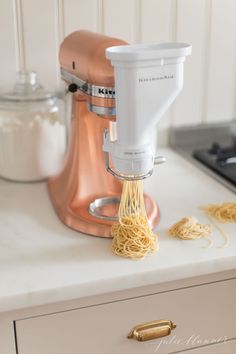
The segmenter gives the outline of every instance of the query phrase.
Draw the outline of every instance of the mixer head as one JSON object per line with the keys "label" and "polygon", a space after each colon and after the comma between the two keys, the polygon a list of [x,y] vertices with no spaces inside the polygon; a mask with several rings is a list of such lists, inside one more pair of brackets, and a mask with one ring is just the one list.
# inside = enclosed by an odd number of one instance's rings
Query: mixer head
{"label": "mixer head", "polygon": [[60,47],[59,58],[61,69],[61,76],[68,84],[68,90],[74,93],[84,94],[87,98],[88,106],[89,110],[101,116],[109,117],[113,120],[116,114],[115,109],[114,70],[109,60],[105,56],[105,51],[107,47],[117,45],[123,45],[127,42],[118,39],[105,36],[101,34],[81,30],[72,33],[65,38]]}

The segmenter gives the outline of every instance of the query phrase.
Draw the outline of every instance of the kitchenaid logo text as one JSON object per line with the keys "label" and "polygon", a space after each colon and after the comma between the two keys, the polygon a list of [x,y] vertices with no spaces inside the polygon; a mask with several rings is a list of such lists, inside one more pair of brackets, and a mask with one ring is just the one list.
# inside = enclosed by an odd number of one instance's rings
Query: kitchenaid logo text
{"label": "kitchenaid logo text", "polygon": [[103,88],[99,88],[98,90],[98,94],[103,95],[115,95],[115,91],[111,89]]}
{"label": "kitchenaid logo text", "polygon": [[146,82],[150,82],[160,80],[172,79],[174,78],[174,74],[170,75],[165,75],[157,77],[152,77],[138,78],[138,82],[142,83]]}
{"label": "kitchenaid logo text", "polygon": [[130,152],[126,151],[125,150],[124,155],[136,155],[145,154],[145,151],[138,151]]}

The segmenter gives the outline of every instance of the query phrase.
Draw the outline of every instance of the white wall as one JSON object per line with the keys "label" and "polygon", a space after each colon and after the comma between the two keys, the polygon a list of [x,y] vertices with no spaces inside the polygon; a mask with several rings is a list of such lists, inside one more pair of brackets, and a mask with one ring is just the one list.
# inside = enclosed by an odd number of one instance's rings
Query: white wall
{"label": "white wall", "polygon": [[187,59],[185,74],[185,84],[183,92],[176,102],[162,120],[159,127],[159,139],[161,143],[166,143],[168,136],[168,127],[173,125],[196,124],[202,122],[231,121],[236,115],[236,0],[231,0],[0,0],[0,86],[13,82],[15,71],[25,67],[38,71],[43,85],[57,87],[60,83],[57,55],[59,43],[64,36],[74,30],[84,28],[122,38],[132,43],[143,42],[182,41],[192,43],[193,47],[193,55]]}

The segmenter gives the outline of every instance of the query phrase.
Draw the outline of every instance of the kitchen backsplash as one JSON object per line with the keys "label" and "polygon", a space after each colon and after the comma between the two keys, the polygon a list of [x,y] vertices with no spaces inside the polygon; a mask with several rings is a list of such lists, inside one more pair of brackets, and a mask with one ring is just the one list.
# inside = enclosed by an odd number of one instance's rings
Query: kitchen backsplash
{"label": "kitchen backsplash", "polygon": [[66,0],[0,0],[0,46],[1,50],[0,81],[0,86],[11,84],[14,79],[15,71],[24,68],[37,70],[44,85],[52,87],[57,87],[61,85],[58,62],[58,50],[59,44],[65,35],[77,29],[88,29],[119,37],[133,43],[148,42],[178,41],[191,43],[193,47],[192,56],[188,58],[185,68],[185,83],[183,91],[173,106],[163,118],[159,126],[158,132],[160,144],[165,144],[168,140],[168,131],[170,126],[175,126],[205,122],[232,121],[236,115],[236,23],[235,19],[236,7],[236,0]]}

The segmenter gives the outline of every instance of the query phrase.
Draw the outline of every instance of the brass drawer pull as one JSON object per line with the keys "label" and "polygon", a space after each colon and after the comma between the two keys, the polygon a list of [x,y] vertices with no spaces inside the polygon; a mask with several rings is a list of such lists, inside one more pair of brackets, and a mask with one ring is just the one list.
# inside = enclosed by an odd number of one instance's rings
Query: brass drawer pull
{"label": "brass drawer pull", "polygon": [[140,324],[134,327],[128,335],[127,337],[130,339],[135,339],[138,341],[146,341],[170,335],[172,330],[176,328],[176,324],[171,321],[167,320],[157,320],[155,321],[148,322],[146,323]]}

